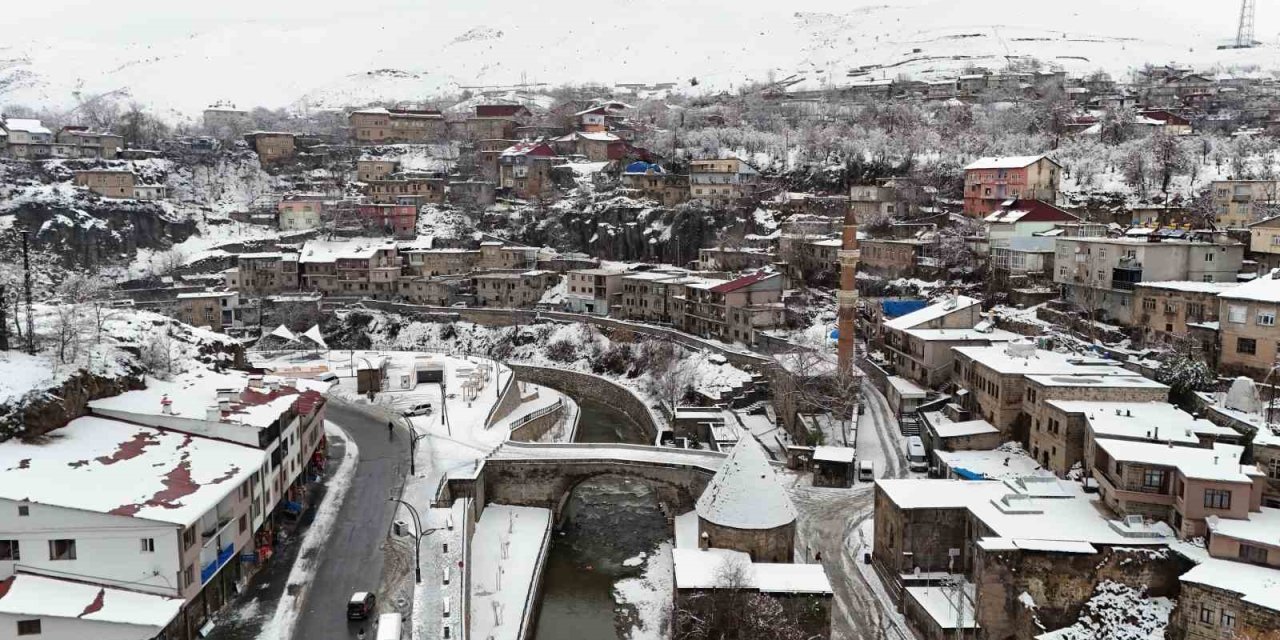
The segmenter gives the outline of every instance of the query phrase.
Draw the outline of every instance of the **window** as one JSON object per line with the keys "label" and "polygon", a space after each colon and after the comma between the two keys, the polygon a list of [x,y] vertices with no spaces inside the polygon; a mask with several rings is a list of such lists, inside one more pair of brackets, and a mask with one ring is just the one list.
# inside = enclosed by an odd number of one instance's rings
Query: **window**
{"label": "window", "polygon": [[25,505],[19,505],[18,508],[18,516],[24,517],[29,516],[30,511],[29,510],[29,506]]}
{"label": "window", "polygon": [[1163,486],[1165,477],[1165,471],[1160,469],[1153,469],[1149,468],[1144,471],[1143,487],[1159,489]]}
{"label": "window", "polygon": [[49,541],[49,556],[50,560],[76,560],[75,539],[56,539]]}
{"label": "window", "polygon": [[1204,624],[1212,625],[1214,621],[1214,613],[1213,609],[1201,605],[1199,613],[1199,621]]}
{"label": "window", "polygon": [[1204,261],[1207,262],[1213,262],[1215,258],[1215,254],[1211,253],[1208,253],[1204,254]]}
{"label": "window", "polygon": [[1266,470],[1269,477],[1273,479],[1280,479],[1280,457],[1269,460],[1266,466]]}
{"label": "window", "polygon": [[18,540],[0,540],[0,561],[19,561],[21,560]]}
{"label": "window", "polygon": [[1235,617],[1233,613],[1225,610],[1221,612],[1220,626],[1227,628],[1234,628],[1235,622]]}
{"label": "window", "polygon": [[239,519],[239,532],[243,533],[247,530],[248,526],[248,522],[247,515],[242,515]]}
{"label": "window", "polygon": [[1274,326],[1276,317],[1274,310],[1269,312],[1259,312],[1256,317],[1256,324],[1260,326]]}
{"label": "window", "polygon": [[1142,305],[1144,311],[1154,311],[1156,307],[1156,300],[1152,298],[1144,298]]}
{"label": "window", "polygon": [[1243,354],[1252,355],[1256,353],[1256,339],[1239,337],[1237,338],[1236,353]]}
{"label": "window", "polygon": [[1214,509],[1230,509],[1231,503],[1231,491],[1222,489],[1204,489],[1204,507]]}
{"label": "window", "polygon": [[1202,276],[1202,281],[1205,282],[1210,283],[1214,282],[1214,276],[1211,274],[1206,274]]}
{"label": "window", "polygon": [[154,538],[140,538],[140,548],[142,553],[155,553],[155,542]]}
{"label": "window", "polygon": [[1247,307],[1243,306],[1231,305],[1228,309],[1228,321],[1232,323],[1242,324],[1245,323],[1247,315]]}
{"label": "window", "polygon": [[33,620],[17,620],[17,636],[34,635],[42,635],[41,622],[38,618]]}
{"label": "window", "polygon": [[187,565],[183,572],[183,586],[191,586],[193,583],[195,578],[194,565]]}
{"label": "window", "polygon": [[184,529],[183,538],[183,545],[184,549],[189,549],[195,544],[195,527]]}
{"label": "window", "polygon": [[1241,543],[1239,546],[1239,558],[1243,561],[1258,564],[1267,564],[1268,552],[1267,548]]}

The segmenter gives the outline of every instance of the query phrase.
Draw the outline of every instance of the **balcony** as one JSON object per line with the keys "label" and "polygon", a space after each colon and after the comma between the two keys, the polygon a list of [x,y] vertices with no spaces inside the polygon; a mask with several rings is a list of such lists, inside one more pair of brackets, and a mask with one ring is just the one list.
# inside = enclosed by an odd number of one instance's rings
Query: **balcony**
{"label": "balcony", "polygon": [[216,555],[206,564],[202,553],[201,580],[202,585],[210,581],[217,573],[234,555],[234,544],[229,541],[226,545],[218,549]]}

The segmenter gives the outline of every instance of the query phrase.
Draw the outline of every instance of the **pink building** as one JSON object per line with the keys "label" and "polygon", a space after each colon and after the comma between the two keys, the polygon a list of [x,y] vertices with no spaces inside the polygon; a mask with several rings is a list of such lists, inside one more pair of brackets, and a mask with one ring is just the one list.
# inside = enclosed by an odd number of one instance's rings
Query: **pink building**
{"label": "pink building", "polygon": [[965,167],[964,213],[971,217],[984,217],[996,210],[1006,201],[1022,199],[1029,200],[1040,200],[1053,204],[1056,200],[1060,177],[1060,165],[1044,155],[1032,156],[994,157],[981,158]]}
{"label": "pink building", "polygon": [[380,229],[393,235],[398,238],[413,238],[416,234],[416,227],[417,207],[413,205],[391,204],[368,204],[357,207],[358,214],[367,226]]}

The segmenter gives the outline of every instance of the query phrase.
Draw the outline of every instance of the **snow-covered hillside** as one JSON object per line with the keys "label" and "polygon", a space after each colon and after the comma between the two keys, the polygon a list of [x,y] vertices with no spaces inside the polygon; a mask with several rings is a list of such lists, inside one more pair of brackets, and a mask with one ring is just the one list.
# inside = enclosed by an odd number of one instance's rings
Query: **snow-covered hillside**
{"label": "snow-covered hillside", "polygon": [[74,0],[50,0],[5,7],[6,23],[18,26],[0,47],[0,75],[22,76],[18,89],[3,97],[4,102],[70,104],[75,92],[127,91],[132,98],[176,115],[194,115],[212,101],[227,100],[243,105],[283,106],[304,101],[309,107],[337,106],[379,99],[418,99],[462,87],[546,83],[551,84],[675,82],[687,89],[696,77],[699,90],[730,89],[748,80],[782,79],[803,72],[814,87],[849,83],[849,69],[872,66],[868,77],[950,74],[971,64],[1002,68],[1008,57],[1032,56],[1075,72],[1105,69],[1119,75],[1144,63],[1179,62],[1204,67],[1220,64],[1278,68],[1280,12],[1263,7],[1257,17],[1257,33],[1266,46],[1249,50],[1217,50],[1216,45],[1235,35],[1236,2],[1207,5],[1189,0],[1081,0],[1069,3],[1029,3],[1012,0],[801,0],[785,3],[665,0],[561,0],[551,4],[501,0],[422,2],[418,0],[367,0],[361,3],[303,0],[229,0],[212,4],[133,0],[88,4]]}

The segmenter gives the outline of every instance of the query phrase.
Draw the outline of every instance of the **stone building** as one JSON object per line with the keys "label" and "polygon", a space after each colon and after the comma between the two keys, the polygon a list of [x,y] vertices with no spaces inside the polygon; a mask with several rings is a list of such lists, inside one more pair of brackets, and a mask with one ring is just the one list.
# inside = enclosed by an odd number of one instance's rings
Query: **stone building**
{"label": "stone building", "polygon": [[285,132],[254,132],[245,135],[245,139],[258,155],[261,163],[266,164],[286,161],[292,159],[296,152],[296,134]]}
{"label": "stone building", "polygon": [[399,162],[394,160],[370,159],[361,159],[356,161],[357,179],[362,182],[369,182],[386,179],[398,171],[399,166]]}
{"label": "stone building", "polygon": [[275,252],[258,252],[237,255],[236,266],[223,272],[225,279],[225,286],[232,290],[237,290],[247,296],[262,296],[298,290],[300,283],[298,273],[298,257],[297,253]]}
{"label": "stone building", "polygon": [[567,287],[565,295],[566,309],[571,312],[601,315],[609,315],[614,298],[621,292],[622,278],[626,272],[618,269],[595,268],[574,270],[567,273]]}
{"label": "stone building", "polygon": [[401,249],[400,253],[404,260],[404,273],[409,276],[436,276],[468,273],[475,268],[480,259],[480,252],[476,250],[455,248],[424,249],[416,248]]}
{"label": "stone building", "polygon": [[673,312],[673,290],[677,289],[676,284],[689,277],[688,271],[680,270],[663,270],[627,273],[621,277],[621,295],[615,311],[618,318],[670,324]]}
{"label": "stone building", "polygon": [[775,253],[766,249],[754,247],[705,247],[699,249],[697,267],[704,271],[722,271],[735,272],[766,267],[774,264],[777,258]]}
{"label": "stone building", "polygon": [[413,304],[440,306],[448,306],[470,299],[472,288],[472,279],[462,275],[441,275],[439,276],[409,276],[401,277],[398,282],[400,296],[406,301]]}
{"label": "stone building", "polygon": [[1280,270],[1274,270],[1252,281],[1218,293],[1219,364],[1224,373],[1249,375],[1258,379],[1265,377],[1280,356],[1280,331],[1276,324],[1277,313],[1280,309]]}
{"label": "stone building", "polygon": [[1218,294],[1238,286],[1237,282],[1166,281],[1162,282],[1143,282],[1135,284],[1134,297],[1139,303],[1139,310],[1134,327],[1141,328],[1147,341],[1172,342],[1189,337],[1189,325],[1211,326],[1219,322]]}
{"label": "stone building", "polygon": [[290,194],[281,199],[277,206],[278,216],[278,226],[281,231],[302,231],[319,228],[323,221],[323,217],[328,197],[320,194]]}
{"label": "stone building", "polygon": [[[1056,374],[1027,375],[1025,379],[1022,411],[1026,425],[1030,453],[1041,465],[1064,477],[1075,465],[1082,465],[1086,471],[1085,453],[1089,423],[1103,424],[1107,419],[1091,412],[1097,420],[1089,420],[1089,414],[1077,415],[1081,407],[1097,406],[1116,409],[1111,403],[1126,402],[1131,404],[1121,408],[1130,411],[1146,406],[1149,415],[1159,415],[1164,419],[1175,420],[1182,415],[1162,412],[1169,395],[1169,387],[1123,369],[1128,375],[1094,375],[1083,372]],[[1142,403],[1155,403],[1160,406],[1154,409]],[[1210,426],[1202,421],[1196,425]]]}
{"label": "stone building", "polygon": [[400,260],[395,243],[374,239],[362,239],[345,241],[308,241],[300,251],[299,260],[302,289],[308,291],[317,291],[327,295],[338,295],[380,298],[389,298],[397,296],[399,292],[398,280],[401,273]]}
{"label": "stone building", "polygon": [[91,131],[85,126],[65,126],[56,134],[56,142],[65,145],[72,145],[80,149],[75,157],[88,158],[116,159],[124,145],[123,137],[115,134]]}
{"label": "stone building", "polygon": [[400,177],[365,181],[364,191],[373,203],[384,204],[411,204],[415,205],[444,203],[446,181],[442,178],[414,177]]}
{"label": "stone building", "polygon": [[78,171],[74,172],[74,183],[78,186],[82,186],[101,196],[109,198],[134,198],[136,175],[130,170],[115,170],[97,169]]}
{"label": "stone building", "polygon": [[238,293],[234,291],[225,291],[221,292],[189,292],[177,294],[176,316],[181,321],[196,327],[206,326],[215,331],[224,332],[230,329],[240,328],[243,324],[240,315],[240,301]]}
{"label": "stone building", "polygon": [[756,332],[774,328],[782,324],[784,311],[783,301],[784,279],[781,274],[760,271],[729,280],[692,278],[673,283],[676,288],[672,299],[676,306],[672,315],[673,325],[679,330],[696,335],[718,338],[725,341],[754,344]]}
{"label": "stone building", "polygon": [[653,200],[665,206],[674,206],[689,200],[689,175],[668,174],[661,166],[637,160],[627,166],[621,176],[622,185],[626,188],[636,190],[641,197]]}
{"label": "stone building", "polygon": [[786,491],[778,480],[763,451],[753,439],[743,439],[732,450],[697,501],[699,547],[734,550],[747,554],[753,562],[776,563],[790,563],[794,556],[796,511]]}
{"label": "stone building", "polygon": [[358,143],[371,144],[416,143],[429,142],[439,139],[444,135],[446,125],[442,112],[431,110],[368,108],[353,111],[348,115],[352,138]]}
{"label": "stone building", "polygon": [[918,239],[875,239],[868,238],[858,240],[860,251],[860,269],[870,274],[892,279],[906,277],[913,277],[917,272],[922,257],[929,243]]}
{"label": "stone building", "polygon": [[759,183],[759,172],[738,157],[712,160],[691,160],[689,177],[692,199],[714,204],[725,205],[742,198],[754,195]]}
{"label": "stone building", "polygon": [[478,273],[473,275],[475,301],[478,306],[487,306],[509,308],[532,308],[539,303],[546,291],[559,283],[561,276],[553,271],[538,270],[519,272],[497,271]]}

